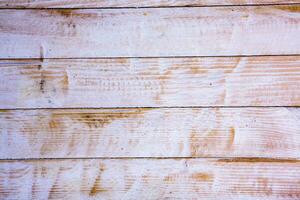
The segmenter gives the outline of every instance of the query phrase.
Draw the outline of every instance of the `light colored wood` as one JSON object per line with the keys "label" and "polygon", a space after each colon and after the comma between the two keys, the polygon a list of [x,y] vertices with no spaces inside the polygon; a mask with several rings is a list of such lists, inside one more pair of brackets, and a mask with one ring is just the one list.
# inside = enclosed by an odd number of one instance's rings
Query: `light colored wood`
{"label": "light colored wood", "polygon": [[100,107],[136,107],[187,106],[300,106],[300,56],[275,56],[269,57],[187,58],[158,58],[136,59],[85,59],[79,60],[75,59],[38,60],[0,60],[0,66],[0,108],[29,108]]}
{"label": "light colored wood", "polygon": [[280,161],[265,159],[240,159],[234,160],[218,159],[167,160],[161,159],[155,159],[145,160],[57,160],[8,162],[2,161],[0,164],[0,199],[7,199],[111,199],[143,199],[147,200],[160,199],[194,199],[217,200],[221,198],[225,200],[229,199],[242,200],[288,200],[300,198],[300,162],[292,160],[278,160]]}
{"label": "light colored wood", "polygon": [[67,10],[63,9],[37,10],[0,10],[0,58],[61,58],[114,57],[185,56],[209,56],[232,55],[251,55],[300,54],[300,6],[249,6],[240,7],[178,8],[168,9],[162,8],[140,9],[85,9]]}
{"label": "light colored wood", "polygon": [[294,108],[206,108],[201,109],[191,108],[180,109],[170,108],[166,109],[93,109],[41,110],[11,111],[2,111],[0,115],[0,159],[34,158],[58,158],[91,157],[269,157],[300,158],[300,109]]}
{"label": "light colored wood", "polygon": [[[300,56],[282,56],[300,53],[300,5],[278,6],[235,6],[195,8],[99,9],[0,10],[0,95],[0,157],[0,199],[163,199],[206,199],[269,200],[300,199],[300,149],[300,108],[282,107],[225,107],[227,106],[300,106]],[[269,0],[189,0],[185,1],[157,0],[142,1],[118,0],[114,1],[102,0],[25,0],[0,0],[0,8],[77,8],[198,6],[300,3],[299,1]],[[275,55],[279,56],[233,57],[184,57],[191,56]],[[120,108],[116,107],[162,107],[158,108]],[[193,108],[189,106],[212,106],[208,108]],[[153,57],[149,58],[123,58],[119,57]],[[35,109],[31,108],[62,108],[58,109]],[[16,159],[11,161],[2,159]]]}
{"label": "light colored wood", "polygon": [[183,0],[147,0],[0,0],[0,8],[96,8],[119,7],[143,7],[178,6],[203,6],[226,5],[239,5],[274,4],[283,4],[300,3],[300,0]]}

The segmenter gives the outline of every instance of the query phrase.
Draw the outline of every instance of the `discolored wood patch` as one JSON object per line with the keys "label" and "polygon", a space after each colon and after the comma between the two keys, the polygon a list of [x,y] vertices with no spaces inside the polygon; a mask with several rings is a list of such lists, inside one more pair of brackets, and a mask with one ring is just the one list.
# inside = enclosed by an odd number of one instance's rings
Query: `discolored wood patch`
{"label": "discolored wood patch", "polygon": [[[298,159],[300,146],[299,137],[299,118],[295,117],[299,112],[299,108],[289,109],[279,107],[277,108],[165,108],[99,109],[87,109],[19,110],[0,112],[0,129],[1,133],[0,158],[4,159],[31,158],[66,158],[99,157],[228,157],[238,158],[236,160],[226,159],[222,161],[248,161],[246,160],[238,160],[239,157],[252,157]],[[270,124],[270,120],[275,122]]]}
{"label": "discolored wood patch", "polygon": [[[300,5],[282,5],[278,7],[274,5],[268,6],[228,6],[222,7],[218,6],[165,9],[148,8],[148,10],[124,8],[121,13],[118,9],[39,9],[35,10],[25,9],[5,9],[1,11],[0,32],[0,58],[4,59],[15,58],[41,58],[40,50],[42,45],[44,58],[94,58],[117,57],[154,57],[199,56],[280,55],[297,55],[300,51],[300,39],[294,37],[300,33],[298,28],[300,21],[297,14]],[[249,21],[247,16],[251,16],[251,20]],[[9,41],[5,38],[14,38]]]}
{"label": "discolored wood patch", "polygon": [[263,57],[189,58],[141,58],[137,59],[131,58],[109,59],[54,59],[41,61],[35,60],[5,60],[0,63],[0,75],[2,82],[0,86],[4,98],[0,98],[0,108],[43,108],[110,107],[143,107],[210,106],[295,106],[299,105],[300,94],[299,93],[300,87],[298,83],[300,79],[299,70],[300,63],[299,56],[261,56]]}
{"label": "discolored wood patch", "polygon": [[[221,196],[227,199],[232,198],[246,198],[251,200],[264,199],[275,199],[278,197],[285,199],[296,198],[300,197],[300,193],[299,174],[300,166],[299,162],[281,162],[279,159],[276,165],[272,160],[265,160],[261,162],[241,162],[237,165],[225,162],[221,166],[218,160],[214,159],[110,159],[102,160],[96,159],[78,159],[74,160],[0,161],[1,182],[8,180],[10,184],[3,184],[0,188],[0,194],[1,198],[24,199],[21,197],[33,195],[38,199],[51,198],[86,199],[111,197],[109,199],[143,199],[150,196],[154,199],[169,198],[174,199],[178,198],[191,199],[200,196],[206,199],[216,199]],[[24,182],[28,183],[30,187],[24,187]],[[184,162],[187,162],[188,167],[185,167]],[[106,166],[103,170],[101,166]]]}

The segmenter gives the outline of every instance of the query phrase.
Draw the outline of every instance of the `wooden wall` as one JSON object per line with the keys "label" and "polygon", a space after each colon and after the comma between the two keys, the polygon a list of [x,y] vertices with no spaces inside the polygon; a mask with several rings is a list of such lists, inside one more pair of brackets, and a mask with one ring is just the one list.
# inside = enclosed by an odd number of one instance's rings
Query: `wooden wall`
{"label": "wooden wall", "polygon": [[281,200],[300,198],[300,0],[188,0],[184,1],[162,0],[0,0],[0,199],[194,199]]}

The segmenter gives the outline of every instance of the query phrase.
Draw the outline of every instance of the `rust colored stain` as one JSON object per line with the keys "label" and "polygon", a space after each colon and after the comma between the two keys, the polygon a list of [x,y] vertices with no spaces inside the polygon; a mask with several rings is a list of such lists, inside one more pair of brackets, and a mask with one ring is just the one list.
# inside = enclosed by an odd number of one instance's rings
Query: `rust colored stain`
{"label": "rust colored stain", "polygon": [[[95,129],[100,129],[104,128],[116,120],[120,120],[128,118],[134,120],[137,118],[142,118],[144,113],[152,109],[141,109],[127,109],[116,112],[78,112],[76,109],[72,112],[60,112],[55,111],[51,112],[50,118],[43,122],[43,130],[52,133],[47,137],[43,137],[44,142],[40,149],[41,155],[47,155],[52,152],[56,152],[58,148],[62,145],[68,145],[69,152],[74,152],[78,147],[78,143],[82,140],[88,140],[89,142],[87,151],[90,152],[97,144],[100,139],[101,135],[101,131],[92,134],[82,134],[83,130],[84,131]],[[67,134],[63,134],[65,129],[67,125],[71,121],[75,123],[82,123],[82,130],[77,134],[72,134],[71,136]],[[30,142],[34,143],[35,139]]]}
{"label": "rust colored stain", "polygon": [[158,103],[162,102],[161,101],[161,95],[162,97],[165,93],[166,95],[166,85],[168,80],[171,79],[172,70],[168,70],[166,71],[162,74],[158,76],[159,83],[160,87],[159,91],[155,97],[155,101]]}
{"label": "rust colored stain", "polygon": [[[97,113],[93,114],[91,113],[80,113],[78,118],[76,117],[78,121],[85,123],[89,128],[103,128],[107,125],[111,123],[115,120],[125,118],[127,118],[131,116],[125,113],[115,113],[104,115],[98,115]],[[75,119],[73,115],[72,117],[74,119]]]}
{"label": "rust colored stain", "polygon": [[189,72],[192,74],[202,74],[200,75],[204,74],[208,74],[208,70],[200,67],[198,66],[192,66],[189,68]]}
{"label": "rust colored stain", "polygon": [[166,182],[174,182],[175,178],[172,176],[166,176],[163,180]]}
{"label": "rust colored stain", "polygon": [[211,181],[213,180],[213,176],[212,174],[204,173],[193,173],[191,176],[192,179],[199,181]]}
{"label": "rust colored stain", "polygon": [[193,129],[190,136],[190,148],[191,156],[194,157],[198,155],[198,146],[197,142],[198,142],[197,134]]}
{"label": "rust colored stain", "polygon": [[191,73],[194,74],[198,74],[199,72],[199,68],[195,66],[194,66],[190,68]]}
{"label": "rust colored stain", "polygon": [[232,146],[234,142],[235,135],[235,131],[234,127],[231,127],[230,130],[229,134],[229,138],[228,145],[227,146],[229,150]]}
{"label": "rust colored stain", "polygon": [[230,163],[251,163],[264,162],[268,162],[285,163],[295,163],[300,162],[300,160],[294,159],[284,159],[268,158],[231,158],[229,159],[221,159],[217,160],[217,162]]}
{"label": "rust colored stain", "polygon": [[94,183],[91,189],[89,194],[90,196],[94,196],[99,193],[108,191],[108,190],[102,187],[101,184],[101,175],[105,169],[104,166],[101,165],[100,168],[100,172],[96,178]]}
{"label": "rust colored stain", "polygon": [[55,13],[65,17],[69,17],[72,16],[73,10],[69,9],[60,9],[56,10],[54,12],[52,11],[50,12]]}
{"label": "rust colored stain", "polygon": [[177,181],[175,180],[185,179],[185,178],[192,179],[196,181],[205,181],[209,182],[213,180],[213,178],[214,178],[212,174],[197,172],[199,173],[194,173],[189,176],[188,177],[180,174],[171,174],[167,176],[164,177],[163,181],[169,183],[173,183]]}
{"label": "rust colored stain", "polygon": [[118,63],[124,65],[128,65],[128,61],[130,61],[126,58],[120,58],[116,60],[117,62]]}
{"label": "rust colored stain", "polygon": [[164,177],[163,181],[169,183],[174,183],[176,180],[177,178],[178,180],[179,174],[171,174],[169,175],[165,177]]}
{"label": "rust colored stain", "polygon": [[[38,127],[41,131],[42,132],[47,132],[51,134],[46,135],[42,134],[39,139],[43,139],[42,145],[40,149],[41,156],[42,155],[47,155],[52,152],[56,152],[61,146],[65,144],[65,141],[68,141],[68,136],[64,134],[61,133],[64,131],[61,131],[65,128],[65,124],[63,120],[64,119],[57,118],[52,112],[49,119],[47,120],[41,118],[41,123],[36,126],[37,127],[31,127],[35,129]],[[36,138],[32,138],[29,143],[35,144],[36,142]]]}
{"label": "rust colored stain", "polygon": [[99,175],[96,179],[94,184],[90,191],[89,195],[92,196],[96,195],[98,193],[107,191],[106,189],[102,188],[101,187],[100,183],[100,179]]}
{"label": "rust colored stain", "polygon": [[90,128],[103,128],[108,125],[114,121],[119,119],[132,118],[137,118],[142,117],[142,115],[150,109],[141,109],[127,110],[123,112],[98,112],[94,113],[90,112],[85,112],[57,113],[53,113],[52,116],[53,117],[57,119],[61,119],[64,117],[70,118],[71,120],[75,120],[84,123]]}
{"label": "rust colored stain", "polygon": [[60,78],[61,76],[61,72],[56,72],[49,70],[42,70],[42,65],[31,65],[33,66],[23,67],[21,72],[20,73],[21,75],[25,75],[29,77],[30,78],[35,79],[39,79],[43,78],[51,80],[50,79]]}
{"label": "rust colored stain", "polygon": [[71,19],[72,17],[87,18],[97,18],[97,13],[87,12],[81,12],[77,10],[71,9],[56,9],[54,10],[50,10],[48,11],[50,15],[57,16],[61,16],[65,18],[69,18]]}
{"label": "rust colored stain", "polygon": [[134,178],[130,175],[127,174],[124,176],[125,182],[124,188],[126,192],[127,191],[130,190],[135,181],[136,181],[135,178]]}
{"label": "rust colored stain", "polygon": [[68,91],[69,85],[69,80],[67,72],[65,71],[62,81],[63,90],[66,91]]}
{"label": "rust colored stain", "polygon": [[54,199],[54,198],[57,188],[59,188],[59,178],[61,175],[61,168],[59,168],[58,173],[57,171],[56,177],[53,184],[52,184],[51,188],[49,192],[49,196],[48,199]]}
{"label": "rust colored stain", "polygon": [[60,122],[52,118],[49,122],[49,125],[50,129],[56,129],[60,127]]}
{"label": "rust colored stain", "polygon": [[294,5],[296,6],[279,6],[275,7],[277,8],[284,11],[292,12],[296,12],[296,13],[300,12],[300,6]]}
{"label": "rust colored stain", "polygon": [[218,132],[215,130],[209,130],[206,136],[204,137],[199,137],[201,136],[196,130],[192,130],[190,136],[189,140],[190,146],[190,151],[191,157],[195,157],[203,155],[203,151],[208,150],[212,148],[215,148],[215,146],[219,145],[220,140],[218,140]]}

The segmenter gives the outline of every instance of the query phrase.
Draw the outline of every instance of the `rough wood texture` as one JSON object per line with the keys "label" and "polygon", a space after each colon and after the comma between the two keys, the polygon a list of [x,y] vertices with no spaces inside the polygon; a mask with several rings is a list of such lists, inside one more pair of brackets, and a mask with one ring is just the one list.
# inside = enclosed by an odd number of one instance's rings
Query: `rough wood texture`
{"label": "rough wood texture", "polygon": [[[59,9],[0,9],[0,110],[0,173],[0,199],[152,199],[202,199],[269,200],[300,199],[300,108],[282,107],[254,107],[259,106],[300,106],[300,55],[300,6],[300,0],[190,0],[184,1],[162,0],[11,0],[0,0],[0,8],[63,8]],[[214,6],[210,7],[176,8],[146,8],[134,9],[129,7],[169,7],[173,6]],[[221,6],[230,5],[283,4],[287,3],[295,5],[251,6]],[[69,8],[109,8],[128,7],[123,9],[64,9]],[[190,106],[213,106],[209,108],[194,108]],[[31,108],[61,108],[57,109],[35,109]],[[137,108],[133,107],[162,107],[158,108]],[[16,159],[11,161],[2,159]]]}
{"label": "rough wood texture", "polygon": [[300,162],[293,160],[281,160],[259,159],[236,159],[231,160],[221,159],[161,160],[152,159],[149,160],[68,160],[4,162],[0,162],[0,199],[7,199],[122,199],[126,200],[137,199],[205,199],[214,200],[224,199],[247,200],[281,200],[300,199]]}
{"label": "rough wood texture", "polygon": [[167,109],[119,109],[75,110],[71,109],[61,110],[2,111],[0,115],[0,159],[35,158],[114,157],[271,157],[300,158],[300,109],[294,108],[225,108],[189,109],[169,108]]}
{"label": "rough wood texture", "polygon": [[241,5],[278,4],[285,4],[300,3],[300,0],[178,0],[118,0],[0,0],[0,8],[96,8],[119,7],[156,7],[189,6],[204,6],[227,5]]}
{"label": "rough wood texture", "polygon": [[102,9],[50,10],[0,10],[0,58],[42,58],[124,57],[177,56],[251,55],[300,54],[300,6],[258,6],[194,8],[179,8],[167,9],[163,8],[145,9]]}
{"label": "rough wood texture", "polygon": [[253,57],[203,58],[161,58],[139,59],[114,59],[68,60],[64,59],[54,60],[0,60],[0,91],[1,95],[0,102],[0,108],[33,108],[42,107],[46,108],[83,107],[127,107],[146,106],[150,107],[169,106],[295,106],[300,105],[300,56],[274,56],[270,57]]}

